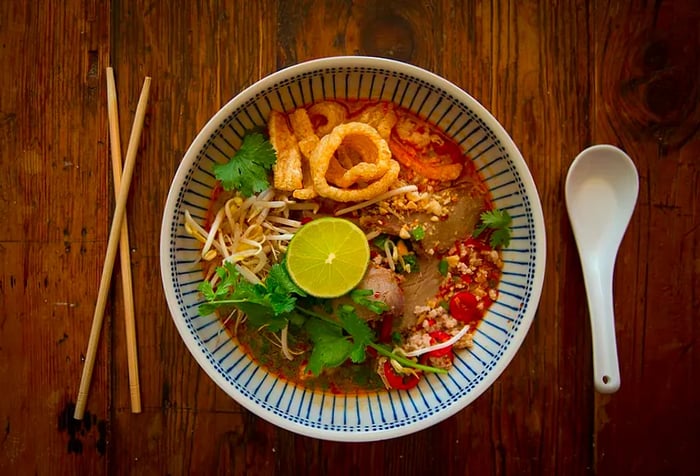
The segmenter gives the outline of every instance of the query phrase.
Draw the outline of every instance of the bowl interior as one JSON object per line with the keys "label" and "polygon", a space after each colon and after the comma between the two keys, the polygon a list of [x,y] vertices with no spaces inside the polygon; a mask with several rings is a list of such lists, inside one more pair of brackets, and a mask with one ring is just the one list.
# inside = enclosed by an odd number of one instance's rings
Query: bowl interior
{"label": "bowl interior", "polygon": [[[219,386],[243,406],[273,423],[301,434],[332,440],[363,441],[390,438],[419,430],[444,419],[465,407],[491,385],[514,356],[530,326],[538,303],[544,272],[545,235],[538,194],[524,160],[507,134],[493,117],[476,101],[451,83],[419,68],[389,60],[363,57],[324,58],[300,64],[275,73],[242,92],[222,108],[199,133],[184,158],[174,179],[164,212],[161,237],[161,271],[167,301],[176,326],[189,349],[201,366]],[[289,110],[327,98],[389,100],[410,110],[438,126],[456,141],[472,160],[490,190],[495,207],[508,210],[513,219],[511,244],[503,253],[504,266],[498,301],[492,305],[474,336],[474,347],[456,354],[453,370],[446,375],[426,375],[417,387],[408,391],[377,392],[358,395],[341,395],[309,390],[275,377],[248,357],[215,315],[199,316],[197,309],[202,300],[197,288],[203,277],[196,258],[200,245],[184,231],[184,210],[188,209],[195,219],[203,221],[215,180],[211,166],[228,160],[238,148],[247,130],[264,125],[271,110]]]}

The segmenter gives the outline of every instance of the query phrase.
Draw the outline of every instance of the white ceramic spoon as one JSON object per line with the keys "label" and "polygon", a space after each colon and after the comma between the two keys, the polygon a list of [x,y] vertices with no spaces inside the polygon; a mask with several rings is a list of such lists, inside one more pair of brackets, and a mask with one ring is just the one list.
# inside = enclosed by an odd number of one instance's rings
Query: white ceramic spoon
{"label": "white ceramic spoon", "polygon": [[593,346],[594,385],[597,392],[610,393],[617,391],[620,385],[620,376],[616,344],[613,299],[613,274],[618,249],[636,204],[639,185],[636,167],[628,155],[616,147],[609,145],[596,145],[583,150],[571,164],[566,178],[565,195],[567,209],[581,260],[590,316]]}

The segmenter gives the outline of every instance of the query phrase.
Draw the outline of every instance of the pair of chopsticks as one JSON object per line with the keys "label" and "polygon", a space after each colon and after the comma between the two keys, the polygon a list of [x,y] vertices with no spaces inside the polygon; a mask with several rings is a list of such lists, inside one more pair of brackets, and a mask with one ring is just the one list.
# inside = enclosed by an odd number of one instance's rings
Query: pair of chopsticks
{"label": "pair of chopsticks", "polygon": [[122,279],[124,296],[125,320],[131,403],[133,413],[141,413],[140,390],[134,316],[134,309],[127,223],[125,215],[126,203],[134,168],[137,151],[143,127],[150,88],[151,77],[145,78],[137,107],[122,172],[122,164],[116,90],[113,69],[107,67],[107,92],[112,164],[116,202],[98,294],[94,312],[90,336],[74,412],[74,418],[79,421],[83,418],[96,357],[97,349],[117,250],[120,249]]}

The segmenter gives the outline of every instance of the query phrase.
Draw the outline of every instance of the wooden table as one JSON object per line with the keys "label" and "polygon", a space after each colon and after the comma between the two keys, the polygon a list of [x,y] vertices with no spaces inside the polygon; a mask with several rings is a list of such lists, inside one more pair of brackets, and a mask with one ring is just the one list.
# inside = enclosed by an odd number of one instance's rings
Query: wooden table
{"label": "wooden table", "polygon": [[[444,0],[387,2],[218,0],[206,2],[64,1],[0,1],[0,203],[2,222],[0,236],[0,474],[512,474],[696,474],[700,441],[700,206],[700,8],[695,0],[632,2],[590,0],[461,2]],[[191,140],[214,112],[244,87],[285,66],[316,57],[348,54],[388,56],[427,68],[451,80],[485,105],[511,134],[530,167],[543,203],[547,234],[547,273],[537,316],[523,347],[496,384],[465,410],[432,428],[398,439],[365,444],[344,444],[311,439],[282,430],[242,409],[213,384],[188,353],[171,320],[161,289],[158,252],[161,214],[171,179]],[[628,151],[640,173],[639,203],[619,252],[615,278],[615,308],[622,386],[615,395],[596,395],[592,383],[591,339],[580,264],[563,201],[564,174],[578,151],[593,143],[613,143]],[[85,420],[72,418],[114,206],[107,121],[105,67],[115,67],[124,152],[143,78],[152,75],[151,98],[128,203],[143,413],[130,412],[120,271],[115,269]]]}

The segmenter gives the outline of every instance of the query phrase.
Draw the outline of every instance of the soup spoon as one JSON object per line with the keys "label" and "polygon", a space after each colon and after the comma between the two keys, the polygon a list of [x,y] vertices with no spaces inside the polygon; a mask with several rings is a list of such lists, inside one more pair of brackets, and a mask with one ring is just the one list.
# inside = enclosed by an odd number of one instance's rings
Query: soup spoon
{"label": "soup spoon", "polygon": [[618,148],[611,145],[596,145],[583,150],[572,163],[567,174],[565,188],[566,205],[580,257],[587,296],[591,325],[593,353],[594,387],[599,393],[614,393],[620,387],[620,376],[616,344],[613,299],[613,276],[617,252],[636,204],[639,186],[637,170],[629,156]]}

